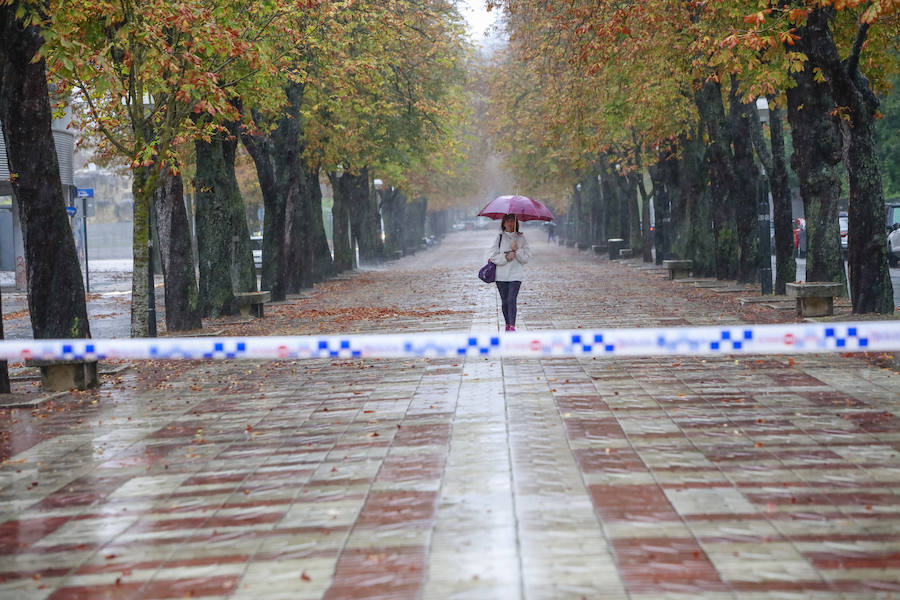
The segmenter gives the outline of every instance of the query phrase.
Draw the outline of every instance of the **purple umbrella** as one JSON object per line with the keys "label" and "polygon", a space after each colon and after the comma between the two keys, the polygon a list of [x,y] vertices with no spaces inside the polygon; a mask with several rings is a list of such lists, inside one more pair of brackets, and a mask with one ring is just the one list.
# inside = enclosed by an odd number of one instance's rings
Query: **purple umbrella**
{"label": "purple umbrella", "polygon": [[515,214],[519,221],[539,220],[550,221],[555,218],[548,208],[540,202],[521,195],[504,195],[496,198],[490,202],[479,212],[477,216],[483,216],[495,219],[501,219],[507,214]]}

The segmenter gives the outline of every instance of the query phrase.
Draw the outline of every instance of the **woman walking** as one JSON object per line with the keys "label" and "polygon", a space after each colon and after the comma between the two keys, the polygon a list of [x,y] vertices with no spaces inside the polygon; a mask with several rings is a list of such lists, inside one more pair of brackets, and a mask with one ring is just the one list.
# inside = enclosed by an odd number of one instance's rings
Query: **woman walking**
{"label": "woman walking", "polygon": [[513,214],[506,214],[501,221],[501,233],[494,240],[489,252],[489,259],[496,264],[496,276],[495,281],[500,295],[503,315],[506,323],[506,332],[515,331],[516,315],[517,309],[516,304],[524,270],[522,266],[530,260],[530,251],[525,235],[519,232],[519,223],[517,217]]}

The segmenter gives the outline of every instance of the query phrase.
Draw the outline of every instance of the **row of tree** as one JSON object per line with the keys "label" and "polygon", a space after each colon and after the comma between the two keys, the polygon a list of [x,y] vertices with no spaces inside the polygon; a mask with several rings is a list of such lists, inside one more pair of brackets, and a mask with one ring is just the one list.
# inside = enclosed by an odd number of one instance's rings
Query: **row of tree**
{"label": "row of tree", "polygon": [[[145,336],[152,331],[149,312],[149,240],[158,238],[165,288],[166,322],[170,330],[200,328],[202,317],[234,312],[234,293],[257,290],[243,202],[234,172],[238,143],[243,145],[255,165],[264,204],[262,285],[276,299],[352,266],[352,248],[358,246],[362,260],[383,256],[380,220],[391,223],[384,242],[403,249],[410,241],[392,239],[391,231],[405,232],[404,216],[417,214],[404,201],[442,192],[428,185],[443,182],[461,139],[466,61],[470,52],[454,2],[447,0],[267,0],[250,3],[191,0],[130,0],[100,4],[81,0],[1,0],[0,9],[0,115],[22,219],[27,268],[29,305],[36,338],[89,336],[81,275],[68,226],[50,129],[52,108],[47,83],[78,109],[79,127],[101,157],[130,164],[134,197],[132,336]],[[319,181],[324,175],[334,188],[334,259],[325,237]],[[193,172],[199,275],[197,281],[184,196],[184,172]],[[372,173],[389,183],[377,197],[370,188]]]}
{"label": "row of tree", "polygon": [[[656,258],[668,252],[693,260],[697,273],[749,282],[758,279],[757,209],[765,179],[773,197],[777,293],[795,278],[788,178],[791,168],[797,179],[807,223],[807,280],[846,282],[838,226],[838,202],[845,177],[849,188],[849,275],[853,312],[892,313],[893,298],[886,253],[884,199],[873,134],[879,101],[897,67],[897,2],[893,0],[758,0],[623,2],[583,0],[501,0],[512,42],[494,66],[492,91],[494,132],[518,179],[537,189],[570,197],[569,214],[578,240],[588,244],[623,235],[650,260],[651,244],[648,215],[652,201],[656,226],[665,236]],[[756,98],[767,98],[769,109],[768,141],[757,110]]]}

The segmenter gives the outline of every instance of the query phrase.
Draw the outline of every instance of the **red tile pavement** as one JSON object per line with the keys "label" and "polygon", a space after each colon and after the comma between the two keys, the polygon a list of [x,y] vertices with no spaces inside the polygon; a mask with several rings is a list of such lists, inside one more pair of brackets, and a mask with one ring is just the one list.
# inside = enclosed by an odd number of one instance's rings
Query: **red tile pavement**
{"label": "red tile pavement", "polygon": [[[900,595],[900,437],[900,375],[852,355],[714,357],[489,359],[477,357],[410,360],[140,363],[93,391],[60,397],[33,410],[0,411],[0,598],[422,598],[586,598],[655,600],[664,598],[870,600]],[[318,286],[300,298],[273,306],[265,319],[228,324],[224,318],[206,326],[237,334],[414,330],[435,331],[496,328],[500,319],[495,290],[474,280],[483,233],[450,235],[437,249]],[[792,314],[664,279],[638,262],[614,262],[571,250],[537,243],[520,299],[520,329],[734,324],[791,320]]]}

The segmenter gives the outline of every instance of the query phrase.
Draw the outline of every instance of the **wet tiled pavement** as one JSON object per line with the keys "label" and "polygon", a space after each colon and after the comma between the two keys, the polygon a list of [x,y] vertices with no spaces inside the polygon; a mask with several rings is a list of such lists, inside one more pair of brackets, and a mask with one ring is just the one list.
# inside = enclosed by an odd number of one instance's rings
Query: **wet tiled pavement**
{"label": "wet tiled pavement", "polygon": [[[900,375],[851,355],[722,357],[378,360],[320,360],[287,362],[143,363],[110,378],[96,391],[64,396],[35,408],[0,411],[0,599],[263,598],[732,599],[900,599]],[[455,233],[433,250],[321,286],[313,292],[272,307],[265,320],[216,326],[240,333],[484,329],[501,323],[495,290],[474,278],[490,233]],[[520,299],[520,329],[769,322],[793,318],[791,313],[671,282],[650,271],[539,242]]]}

